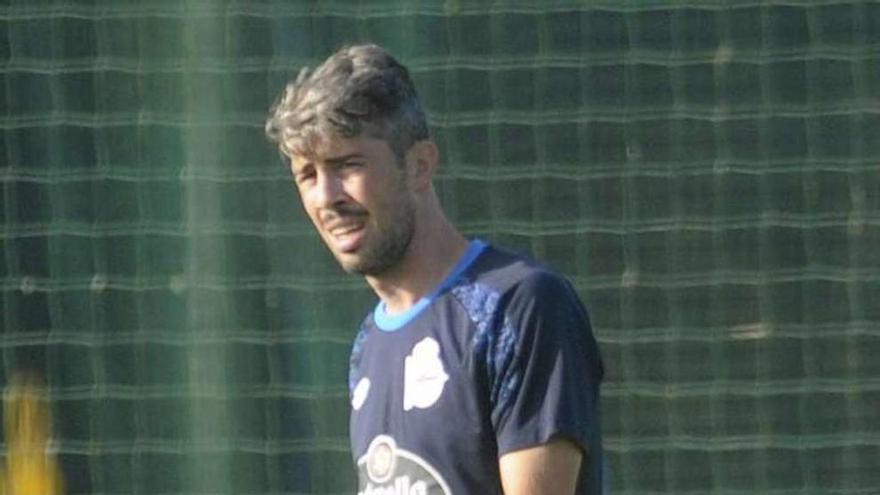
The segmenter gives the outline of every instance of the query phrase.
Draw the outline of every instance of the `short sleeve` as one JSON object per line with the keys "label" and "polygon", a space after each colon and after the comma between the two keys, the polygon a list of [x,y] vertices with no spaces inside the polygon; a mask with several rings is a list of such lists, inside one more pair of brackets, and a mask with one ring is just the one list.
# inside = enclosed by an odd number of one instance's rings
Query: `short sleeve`
{"label": "short sleeve", "polygon": [[603,370],[598,348],[592,333],[588,315],[570,285],[558,276],[543,271],[520,281],[502,304],[503,319],[495,329],[497,333],[486,355],[486,367],[490,392],[491,421],[495,430],[499,455],[545,443],[559,436],[572,440],[587,451],[599,428],[598,396]]}

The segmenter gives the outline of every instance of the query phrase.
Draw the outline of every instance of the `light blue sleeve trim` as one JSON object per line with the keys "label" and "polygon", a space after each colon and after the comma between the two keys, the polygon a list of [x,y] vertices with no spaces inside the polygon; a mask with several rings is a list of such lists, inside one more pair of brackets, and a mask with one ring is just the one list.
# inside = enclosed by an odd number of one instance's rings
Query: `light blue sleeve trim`
{"label": "light blue sleeve trim", "polygon": [[374,311],[374,320],[378,328],[383,331],[395,331],[403,327],[418,315],[440,295],[453,285],[461,275],[476,259],[484,250],[489,245],[482,240],[476,239],[471,241],[466,252],[457,263],[449,275],[429,294],[423,297],[406,311],[395,315],[388,315],[385,303],[380,301]]}

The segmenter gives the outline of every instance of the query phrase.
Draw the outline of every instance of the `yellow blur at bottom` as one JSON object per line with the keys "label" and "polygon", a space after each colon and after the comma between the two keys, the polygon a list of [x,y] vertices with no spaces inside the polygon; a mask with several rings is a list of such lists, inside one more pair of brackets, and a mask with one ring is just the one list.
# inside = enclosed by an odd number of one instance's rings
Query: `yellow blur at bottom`
{"label": "yellow blur at bottom", "polygon": [[51,423],[44,390],[39,379],[30,376],[22,375],[14,378],[10,383],[3,396],[4,427],[6,445],[5,464],[0,472],[0,495],[60,495],[62,491],[62,476],[56,459],[49,451]]}

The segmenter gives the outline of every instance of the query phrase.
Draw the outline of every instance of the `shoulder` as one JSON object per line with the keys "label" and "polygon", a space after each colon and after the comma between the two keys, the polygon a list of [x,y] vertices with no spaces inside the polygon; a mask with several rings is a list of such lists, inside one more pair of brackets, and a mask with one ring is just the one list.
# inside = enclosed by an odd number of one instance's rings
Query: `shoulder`
{"label": "shoulder", "polygon": [[360,367],[364,346],[371,331],[371,318],[368,316],[364,318],[359,327],[356,335],[353,341],[349,357],[349,377],[348,381],[350,391],[353,391],[356,384],[360,377],[358,371]]}
{"label": "shoulder", "polygon": [[488,244],[481,253],[459,277],[451,285],[449,293],[464,309],[474,322],[488,324],[507,303],[510,295],[523,282],[539,271],[537,264],[529,258]]}
{"label": "shoulder", "polygon": [[579,302],[572,285],[558,272],[528,256],[493,246],[488,246],[483,255],[475,263],[456,287],[456,295],[496,302],[492,306],[497,310],[516,309],[517,305],[539,303],[544,300],[555,302]]}
{"label": "shoulder", "polygon": [[562,323],[567,328],[589,328],[589,317],[570,283],[555,271],[529,257],[489,245],[484,252],[452,287],[451,294],[464,309],[475,326],[474,343],[477,350],[496,344],[509,343],[519,338],[519,334],[535,324]]}

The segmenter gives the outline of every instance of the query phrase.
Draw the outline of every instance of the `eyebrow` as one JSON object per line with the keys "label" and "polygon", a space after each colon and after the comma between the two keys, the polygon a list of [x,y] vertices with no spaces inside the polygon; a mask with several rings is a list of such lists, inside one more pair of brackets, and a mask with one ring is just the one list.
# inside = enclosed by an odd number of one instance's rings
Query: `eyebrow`
{"label": "eyebrow", "polygon": [[[355,152],[335,157],[333,157],[322,160],[329,164],[336,166],[352,158],[365,158],[365,155],[359,152]],[[314,160],[309,160],[304,162],[301,166],[297,167],[293,161],[291,161],[291,171],[295,174],[310,166],[314,166]]]}
{"label": "eyebrow", "polygon": [[346,161],[352,158],[362,158],[365,156],[359,152],[354,152],[349,154],[348,154],[337,157],[328,158],[324,160],[327,163],[334,164],[338,164]]}

